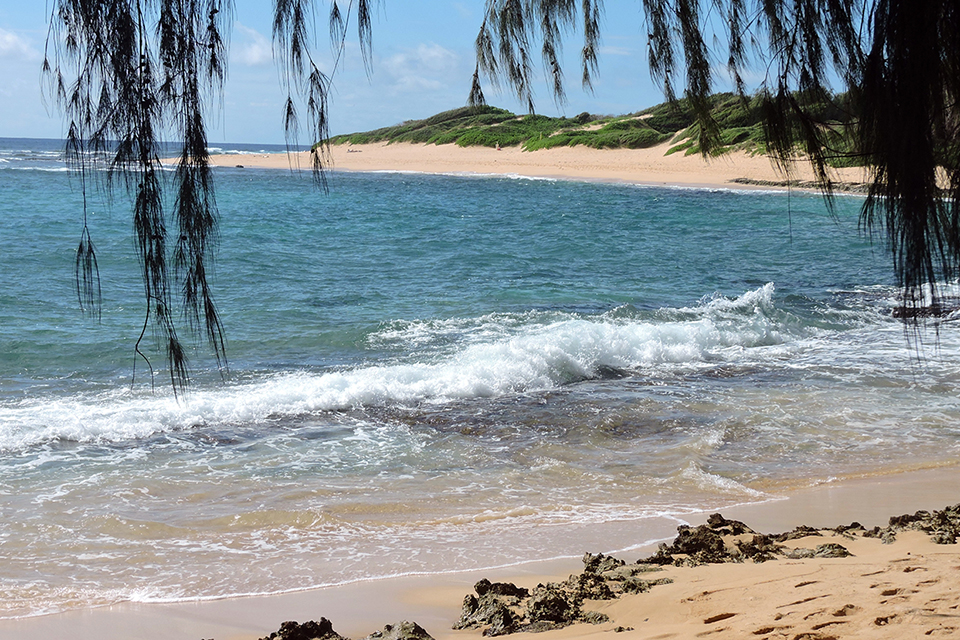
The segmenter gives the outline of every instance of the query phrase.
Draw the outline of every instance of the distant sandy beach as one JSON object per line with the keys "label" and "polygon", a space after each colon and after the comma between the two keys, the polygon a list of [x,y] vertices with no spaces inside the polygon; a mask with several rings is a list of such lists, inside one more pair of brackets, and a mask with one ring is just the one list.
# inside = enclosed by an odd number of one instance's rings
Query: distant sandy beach
{"label": "distant sandy beach", "polygon": [[[331,147],[331,169],[347,171],[403,171],[448,174],[493,174],[673,186],[719,188],[779,188],[768,184],[754,185],[736,184],[733,180],[744,179],[766,183],[781,183],[787,178],[778,171],[767,157],[735,152],[707,160],[696,154],[687,156],[682,153],[666,154],[669,144],[639,150],[621,149],[600,150],[579,146],[525,152],[520,147],[496,148],[404,143],[377,143],[362,145],[336,145]],[[279,154],[216,155],[210,158],[214,165],[271,168],[307,168],[311,166],[308,152],[291,155]],[[844,169],[837,172],[836,181],[856,184],[865,181],[862,169]],[[790,179],[803,183],[813,181],[813,175],[808,165],[798,162]]]}

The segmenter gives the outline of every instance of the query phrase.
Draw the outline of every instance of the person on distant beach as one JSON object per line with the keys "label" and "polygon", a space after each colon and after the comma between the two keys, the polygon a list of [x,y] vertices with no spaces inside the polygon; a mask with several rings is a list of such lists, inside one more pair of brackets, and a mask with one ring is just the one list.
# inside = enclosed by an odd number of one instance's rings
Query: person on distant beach
{"label": "person on distant beach", "polygon": [[496,145],[496,150],[499,151],[501,150],[501,147],[499,142],[497,142]]}

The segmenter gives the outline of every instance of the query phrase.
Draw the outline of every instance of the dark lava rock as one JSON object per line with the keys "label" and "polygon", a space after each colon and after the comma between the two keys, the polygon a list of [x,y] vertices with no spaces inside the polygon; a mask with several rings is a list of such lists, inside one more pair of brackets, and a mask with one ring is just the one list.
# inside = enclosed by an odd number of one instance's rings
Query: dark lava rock
{"label": "dark lava rock", "polygon": [[[688,564],[721,563],[739,560],[739,552],[735,555],[730,553],[722,537],[724,535],[733,536],[754,532],[742,522],[724,519],[721,514],[712,514],[708,519],[708,523],[694,528],[684,525],[678,527],[678,535],[672,545],[660,544],[656,553],[648,558],[638,560],[638,564],[674,565]],[[686,560],[675,556],[688,556]]]}
{"label": "dark lava rock", "polygon": [[476,624],[475,619],[477,611],[479,608],[479,603],[476,597],[471,594],[466,594],[463,600],[461,610],[461,616],[458,622],[454,625],[453,629],[461,629],[470,627]]}
{"label": "dark lava rock", "polygon": [[906,514],[899,516],[894,516],[890,517],[888,525],[891,528],[904,528],[913,523],[922,521],[930,516],[929,512],[920,510],[914,514]]}
{"label": "dark lava rock", "polygon": [[571,623],[558,623],[547,621],[536,621],[525,625],[519,628],[518,631],[529,633],[540,633],[563,628],[569,625]]}
{"label": "dark lava rock", "polygon": [[670,578],[663,578],[655,580],[646,580],[635,578],[630,578],[622,583],[621,590],[623,594],[644,593],[649,591],[652,587],[664,584],[669,584],[674,581]]}
{"label": "dark lava rock", "polygon": [[557,623],[569,623],[579,618],[580,612],[578,604],[570,601],[562,589],[553,584],[537,586],[527,602],[527,616],[531,623],[543,621]]}
{"label": "dark lava rock", "polygon": [[496,610],[490,617],[489,621],[490,627],[484,630],[482,636],[493,637],[514,633],[517,629],[517,623],[515,618],[508,608],[503,607]]}
{"label": "dark lava rock", "polygon": [[589,573],[585,572],[580,574],[571,576],[565,584],[570,590],[570,596],[577,601],[581,601],[585,599],[598,600],[607,600],[616,598],[615,594],[604,578],[594,573]]}
{"label": "dark lava rock", "polygon": [[622,593],[626,594],[645,593],[649,591],[651,587],[651,585],[649,581],[637,579],[630,579],[623,582],[622,587]]}
{"label": "dark lava rock", "polygon": [[595,611],[587,611],[582,613],[581,617],[581,621],[591,624],[602,624],[610,621],[610,617],[603,613]]}
{"label": "dark lava rock", "polygon": [[896,540],[896,533],[905,530],[917,530],[929,534],[933,542],[940,544],[955,544],[960,536],[960,505],[946,507],[942,510],[936,510],[932,513],[924,510],[918,511],[913,514],[906,514],[889,518],[889,526],[883,529],[876,527],[872,530],[864,532],[864,537],[880,537],[885,544],[890,544]]}
{"label": "dark lava rock", "polygon": [[942,530],[940,531],[936,531],[931,534],[931,540],[936,544],[956,544],[957,540],[957,533],[952,530]]}
{"label": "dark lava rock", "polygon": [[709,515],[706,525],[721,535],[732,535],[737,536],[746,533],[757,533],[742,522],[734,520],[728,520],[718,513]]}
{"label": "dark lava rock", "polygon": [[858,522],[854,522],[847,526],[841,525],[831,530],[835,533],[842,535],[847,534],[852,531],[863,531],[864,527]]}
{"label": "dark lava rock", "polygon": [[937,544],[956,544],[958,536],[960,536],[960,505],[948,507],[940,511],[935,511],[925,523],[924,529],[930,533],[932,541]]}
{"label": "dark lava rock", "polygon": [[641,563],[659,565],[673,565],[674,559],[671,553],[671,547],[664,543],[659,543],[657,552],[653,555],[646,558],[642,558],[637,561],[638,565]]}
{"label": "dark lava rock", "polygon": [[460,618],[453,628],[458,629],[474,628],[486,625],[492,625],[496,621],[513,620],[513,615],[506,604],[494,594],[487,592],[479,600],[469,593],[464,599]]}
{"label": "dark lava rock", "polygon": [[[672,545],[666,549],[671,556],[678,555],[688,555],[695,563],[721,563],[727,561],[730,557],[725,544],[721,536],[707,525],[702,525],[695,528],[684,526],[678,527],[678,536]],[[658,553],[664,550],[662,546]]]}
{"label": "dark lava rock", "polygon": [[614,557],[605,555],[601,553],[595,555],[588,552],[583,556],[584,570],[585,573],[591,573],[600,574],[614,570],[625,565],[625,562]]}
{"label": "dark lava rock", "polygon": [[628,580],[639,574],[643,574],[664,571],[660,565],[642,564],[623,564],[623,565],[609,571],[605,571],[601,574],[604,579],[613,582],[620,582]]}
{"label": "dark lava rock", "polygon": [[752,540],[748,542],[736,541],[736,545],[743,557],[750,559],[757,563],[760,563],[775,559],[776,555],[782,552],[784,546],[776,544],[766,535],[758,534],[753,536]]}
{"label": "dark lava rock", "polygon": [[491,583],[489,580],[484,578],[477,582],[474,586],[476,593],[481,597],[489,593],[495,595],[522,598],[528,597],[529,593],[527,589],[519,587],[511,583]]}
{"label": "dark lava rock", "polygon": [[376,631],[368,636],[363,640],[434,640],[432,636],[415,622],[406,621],[402,621],[394,625],[386,625],[382,631]]}
{"label": "dark lava rock", "polygon": [[835,543],[825,543],[827,544],[818,545],[814,551],[814,557],[821,558],[837,558],[848,557],[852,555],[846,548],[839,544]]}
{"label": "dark lava rock", "polygon": [[259,640],[348,640],[335,632],[330,621],[323,617],[319,621],[310,621],[300,624],[294,621],[287,621],[282,623],[278,631]]}
{"label": "dark lava rock", "polygon": [[777,542],[782,542],[813,536],[822,536],[819,530],[805,525],[800,525],[792,531],[776,535],[774,538]]}

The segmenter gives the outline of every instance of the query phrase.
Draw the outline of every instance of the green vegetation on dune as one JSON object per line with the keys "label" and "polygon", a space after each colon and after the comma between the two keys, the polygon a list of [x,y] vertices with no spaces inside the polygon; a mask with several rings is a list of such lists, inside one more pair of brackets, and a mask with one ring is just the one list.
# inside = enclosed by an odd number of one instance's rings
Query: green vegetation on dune
{"label": "green vegetation on dune", "polygon": [[[665,103],[631,114],[616,116],[602,116],[583,113],[573,118],[532,115],[518,116],[506,110],[489,106],[465,107],[443,112],[423,120],[410,120],[397,125],[360,133],[347,134],[333,137],[328,141],[332,144],[356,144],[406,142],[433,144],[456,144],[460,146],[512,147],[518,146],[527,151],[566,146],[582,146],[601,149],[629,148],[634,149],[646,148],[671,141],[667,154],[681,152],[687,154],[700,153],[698,127],[695,116],[685,98],[672,103]],[[716,153],[738,150],[760,153],[766,152],[759,99],[742,97],[729,93],[715,95],[711,98],[712,114],[721,131],[722,146]],[[825,124],[841,125],[845,118],[841,112],[824,107],[822,117]]]}
{"label": "green vegetation on dune", "polygon": [[449,135],[476,128],[481,129],[494,126],[509,120],[515,120],[516,116],[507,110],[486,106],[480,107],[464,107],[440,113],[423,120],[411,120],[391,127],[387,127],[366,132],[349,134],[334,137],[329,140],[333,144],[365,144],[379,142],[407,142],[444,144],[457,141],[454,139],[446,139]]}
{"label": "green vegetation on dune", "polygon": [[584,113],[574,118],[556,118],[533,114],[520,116],[493,106],[466,107],[444,112],[427,119],[406,121],[398,125],[361,133],[348,134],[330,138],[331,144],[360,144],[380,142],[411,142],[433,144],[455,144],[462,146],[512,147],[519,146],[528,151],[550,147],[581,145],[597,148],[641,148],[656,145],[671,138],[675,132],[658,130],[650,126],[637,114],[615,117],[596,116]]}

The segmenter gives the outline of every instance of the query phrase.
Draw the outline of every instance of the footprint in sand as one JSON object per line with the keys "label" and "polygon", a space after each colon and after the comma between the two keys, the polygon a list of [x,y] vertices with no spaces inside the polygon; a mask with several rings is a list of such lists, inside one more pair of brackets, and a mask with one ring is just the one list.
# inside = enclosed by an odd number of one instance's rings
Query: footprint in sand
{"label": "footprint in sand", "polygon": [[947,626],[940,626],[926,631],[924,635],[929,636],[938,636],[943,635],[948,636],[952,636],[958,631],[957,627]]}
{"label": "footprint in sand", "polygon": [[819,596],[814,596],[803,599],[793,602],[777,606],[778,609],[797,605],[804,604],[811,601],[823,598],[830,597],[826,595],[817,595]]}
{"label": "footprint in sand", "polygon": [[833,620],[835,621],[830,621],[818,624],[812,627],[813,630],[819,630],[831,626],[847,624],[850,622],[843,620]]}
{"label": "footprint in sand", "polygon": [[724,613],[709,617],[704,620],[704,624],[710,624],[731,618],[737,615],[736,613]]}
{"label": "footprint in sand", "polygon": [[763,635],[767,635],[776,632],[781,632],[780,635],[791,629],[793,627],[789,626],[775,626],[763,627],[754,631],[753,630],[753,634],[758,636]]}
{"label": "footprint in sand", "polygon": [[847,604],[831,614],[835,617],[843,617],[848,616],[856,612],[859,608],[852,604]]}

